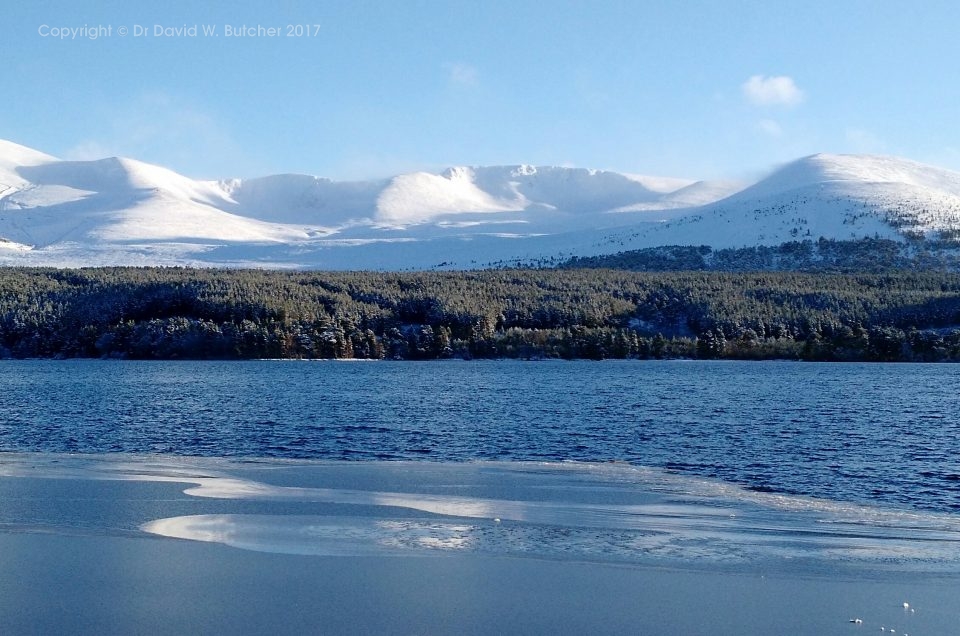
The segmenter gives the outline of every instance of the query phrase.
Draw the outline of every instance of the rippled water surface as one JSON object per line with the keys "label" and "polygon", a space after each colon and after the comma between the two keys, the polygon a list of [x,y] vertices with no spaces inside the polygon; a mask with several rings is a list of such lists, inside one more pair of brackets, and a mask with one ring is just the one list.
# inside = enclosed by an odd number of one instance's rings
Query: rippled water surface
{"label": "rippled water surface", "polygon": [[437,363],[29,361],[1,361],[0,370],[0,451],[157,453],[199,456],[458,461],[471,459],[618,461],[720,479],[760,491],[946,512],[960,508],[960,367],[941,365],[883,365],[705,362],[441,362]]}

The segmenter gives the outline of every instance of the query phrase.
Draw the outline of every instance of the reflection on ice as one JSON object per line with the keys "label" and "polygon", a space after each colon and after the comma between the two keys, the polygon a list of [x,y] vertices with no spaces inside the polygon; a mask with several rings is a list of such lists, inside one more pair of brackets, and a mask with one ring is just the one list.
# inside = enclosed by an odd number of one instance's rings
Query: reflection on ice
{"label": "reflection on ice", "polygon": [[219,543],[238,548],[278,553],[333,556],[402,555],[400,538],[411,547],[421,543],[424,547],[453,549],[464,543],[461,534],[467,527],[444,524],[434,524],[418,531],[408,524],[405,532],[394,523],[381,521],[374,518],[350,518],[258,515],[196,515],[157,520],[142,526],[146,532],[168,537]]}
{"label": "reflection on ice", "polygon": [[627,563],[655,562],[756,563],[790,560],[812,567],[825,563],[921,565],[957,569],[956,537],[940,540],[927,537],[889,537],[881,530],[856,527],[824,533],[793,528],[760,527],[740,518],[719,519],[694,515],[670,518],[653,517],[631,529],[578,526],[572,518],[565,524],[533,523],[499,523],[489,520],[467,523],[418,518],[392,519],[373,517],[238,515],[185,516],[158,520],[144,525],[144,531],[168,537],[214,542],[251,550],[312,555],[426,555],[450,552]]}

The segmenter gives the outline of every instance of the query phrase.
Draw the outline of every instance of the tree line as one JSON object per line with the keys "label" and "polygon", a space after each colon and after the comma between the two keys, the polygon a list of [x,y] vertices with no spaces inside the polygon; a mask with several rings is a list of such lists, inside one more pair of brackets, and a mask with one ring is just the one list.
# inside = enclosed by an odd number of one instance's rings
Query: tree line
{"label": "tree line", "polygon": [[877,237],[848,240],[827,239],[791,241],[778,245],[715,249],[708,246],[664,246],[624,251],[614,254],[584,257],[574,257],[558,266],[562,268],[608,268],[635,271],[802,271],[858,273],[863,272],[884,272],[905,270],[942,271],[960,271],[960,255],[955,233],[943,231],[940,239],[929,239],[919,235],[902,242]]}
{"label": "tree line", "polygon": [[163,268],[0,269],[0,357],[107,357],[144,359],[347,358],[396,359],[489,358],[696,358],[921,361],[960,361],[960,274],[931,271],[874,273],[732,272],[637,272],[586,268],[397,273],[377,272],[297,272]]}

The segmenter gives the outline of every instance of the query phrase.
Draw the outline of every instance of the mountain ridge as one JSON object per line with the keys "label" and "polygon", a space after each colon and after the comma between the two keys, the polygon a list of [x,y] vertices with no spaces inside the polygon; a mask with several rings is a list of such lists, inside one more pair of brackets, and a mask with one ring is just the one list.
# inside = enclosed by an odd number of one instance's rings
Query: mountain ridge
{"label": "mountain ridge", "polygon": [[69,162],[9,141],[0,141],[0,263],[8,265],[179,265],[351,269],[477,268],[497,264],[552,261],[668,245],[705,245],[723,249],[823,238],[842,240],[871,237],[900,241],[960,236],[960,173],[904,159],[871,155],[815,154],[787,163],[753,184],[631,175],[612,171],[519,164],[499,166],[454,166],[439,173],[415,172],[367,181],[338,181],[302,174],[269,175],[250,179],[194,180],[166,168],[123,157]]}

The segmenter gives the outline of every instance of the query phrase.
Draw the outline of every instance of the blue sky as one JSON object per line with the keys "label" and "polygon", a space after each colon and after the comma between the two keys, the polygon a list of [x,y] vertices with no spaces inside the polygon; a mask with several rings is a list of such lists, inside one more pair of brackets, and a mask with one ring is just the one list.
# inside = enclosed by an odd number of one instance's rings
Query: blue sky
{"label": "blue sky", "polygon": [[[288,171],[351,180],[454,165],[533,164],[601,168],[651,175],[702,178],[747,178],[783,162],[816,152],[863,152],[896,155],[960,170],[960,73],[959,3],[952,0],[910,3],[883,0],[721,1],[434,1],[240,2],[201,7],[177,0],[154,6],[132,2],[26,2],[6,7],[0,30],[4,98],[0,107],[0,137],[73,160],[128,155],[200,178],[248,177]],[[280,36],[226,37],[227,28],[277,27]],[[155,34],[157,28],[198,27],[198,35]],[[287,37],[288,25],[307,25],[311,36]],[[84,35],[101,25],[111,33],[94,39]],[[216,28],[217,36],[203,35],[204,26]]]}

